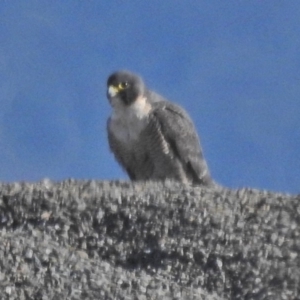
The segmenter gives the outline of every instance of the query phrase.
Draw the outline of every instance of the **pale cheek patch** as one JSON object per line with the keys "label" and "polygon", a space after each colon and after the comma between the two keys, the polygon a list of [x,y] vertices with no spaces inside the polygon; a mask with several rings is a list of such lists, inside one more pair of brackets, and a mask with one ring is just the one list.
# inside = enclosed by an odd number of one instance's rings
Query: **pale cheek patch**
{"label": "pale cheek patch", "polygon": [[146,98],[142,97],[138,97],[136,101],[132,104],[130,108],[131,110],[131,114],[140,119],[141,119],[148,116],[151,109],[151,105],[147,102]]}

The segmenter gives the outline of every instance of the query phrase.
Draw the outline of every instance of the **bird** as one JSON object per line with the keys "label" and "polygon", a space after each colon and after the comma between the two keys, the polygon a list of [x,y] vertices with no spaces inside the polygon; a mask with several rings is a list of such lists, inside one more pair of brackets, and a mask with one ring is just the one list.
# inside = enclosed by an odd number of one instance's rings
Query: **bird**
{"label": "bird", "polygon": [[200,140],[193,123],[187,112],[180,106],[170,101],[147,87],[142,78],[135,73],[125,70],[113,72],[107,79],[107,97],[112,108],[112,112],[107,121],[107,133],[109,146],[117,161],[127,173],[131,181],[162,181],[171,180],[187,184],[209,186],[214,185],[200,144]]}

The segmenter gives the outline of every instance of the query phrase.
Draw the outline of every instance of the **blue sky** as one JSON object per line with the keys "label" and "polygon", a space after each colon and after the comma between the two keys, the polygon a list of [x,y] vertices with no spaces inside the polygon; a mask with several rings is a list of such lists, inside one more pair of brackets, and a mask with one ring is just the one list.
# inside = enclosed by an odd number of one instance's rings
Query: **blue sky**
{"label": "blue sky", "polygon": [[129,69],[142,75],[148,86],[186,109],[194,120],[213,178],[223,185],[231,188],[248,187],[291,193],[300,193],[300,4],[298,0],[281,1],[277,0],[229,1],[218,0],[206,1],[182,0],[120,1],[86,1],[0,0],[0,180],[5,182],[20,181],[37,181],[43,178],[58,180],[69,178],[88,179],[127,179],[126,175],[117,164],[109,151],[106,136],[106,122],[111,110],[105,95],[106,79],[111,72],[120,69]]}

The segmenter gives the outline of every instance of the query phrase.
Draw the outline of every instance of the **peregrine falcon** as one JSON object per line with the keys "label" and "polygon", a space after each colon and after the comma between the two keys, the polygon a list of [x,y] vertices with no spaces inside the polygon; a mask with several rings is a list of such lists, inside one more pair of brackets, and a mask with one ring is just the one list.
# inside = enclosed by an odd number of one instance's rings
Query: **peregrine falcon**
{"label": "peregrine falcon", "polygon": [[199,139],[192,121],[184,109],[170,102],[158,94],[148,89],[141,78],[137,75],[127,71],[119,71],[110,75],[107,81],[107,97],[113,109],[113,113],[109,118],[107,124],[108,139],[110,148],[116,159],[128,174],[131,180],[164,180],[168,179],[186,183],[209,186],[213,184],[207,165],[202,152]]}

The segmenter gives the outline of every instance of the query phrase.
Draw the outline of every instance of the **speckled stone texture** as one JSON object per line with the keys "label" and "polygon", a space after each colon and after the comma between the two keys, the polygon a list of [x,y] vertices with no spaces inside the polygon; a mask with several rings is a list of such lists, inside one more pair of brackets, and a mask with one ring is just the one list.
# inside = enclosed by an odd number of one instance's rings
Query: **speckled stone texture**
{"label": "speckled stone texture", "polygon": [[292,196],[249,189],[233,190],[222,188],[211,189],[185,186],[175,183],[143,183],[80,181],[70,180],[57,183],[46,180],[39,183],[24,183],[0,184],[0,299],[201,299],[300,299],[300,196]]}

